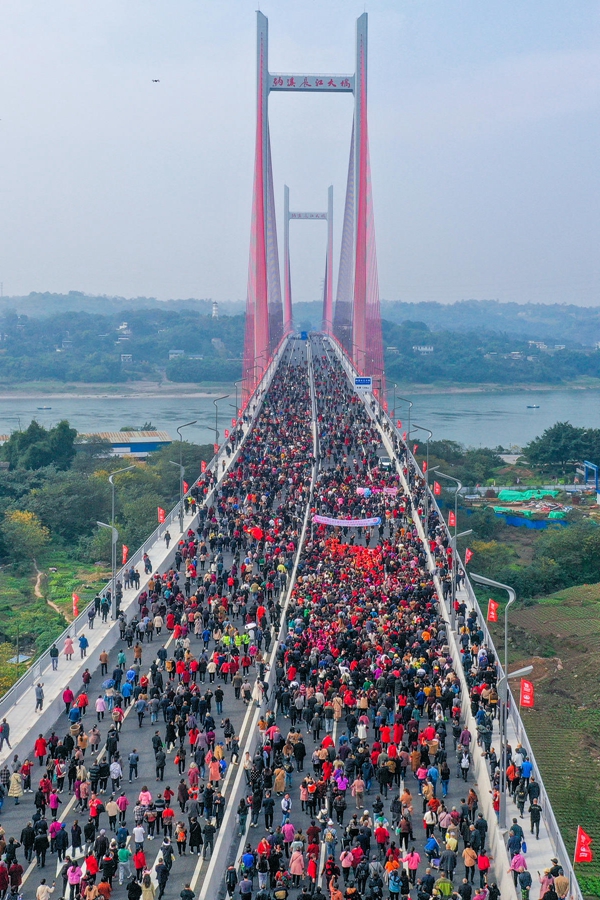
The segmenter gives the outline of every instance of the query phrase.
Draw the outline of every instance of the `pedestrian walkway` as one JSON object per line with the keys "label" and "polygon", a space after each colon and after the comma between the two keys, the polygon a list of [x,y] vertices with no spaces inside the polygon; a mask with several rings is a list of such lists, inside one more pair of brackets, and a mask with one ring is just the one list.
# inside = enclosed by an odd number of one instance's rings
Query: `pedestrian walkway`
{"label": "pedestrian walkway", "polygon": [[[0,753],[0,767],[17,754],[22,762],[33,753],[33,745],[38,734],[50,731],[63,709],[62,694],[68,685],[80,686],[82,674],[88,667],[92,673],[98,666],[98,655],[104,649],[109,650],[119,639],[119,622],[109,619],[104,623],[98,615],[91,629],[81,617],[67,630],[73,640],[74,652],[71,660],[67,660],[63,652],[63,641],[57,642],[60,655],[57,669],[53,669],[48,656],[44,657],[45,663],[35,662],[26,677],[30,683],[20,690],[18,683],[0,702],[0,716],[7,719],[10,727],[10,749],[6,743]],[[143,545],[152,565],[151,573],[143,573],[143,564],[138,564],[141,578],[139,588],[124,589],[120,608],[129,621],[140,593],[146,589],[152,573],[165,571],[172,565],[179,540],[197,526],[199,514],[183,513],[183,533],[179,528],[177,508],[169,515],[168,526],[171,536],[169,548],[164,542],[164,530],[157,529],[153,543]],[[233,464],[246,437],[252,429],[255,419],[284,349],[284,344],[248,404],[241,425],[243,436],[229,456],[223,446],[214,460],[214,470],[218,484]],[[36,711],[36,687],[42,684],[44,696],[42,711]],[[80,635],[85,635],[88,644],[83,657],[78,644]],[[210,501],[212,491],[204,502]]]}

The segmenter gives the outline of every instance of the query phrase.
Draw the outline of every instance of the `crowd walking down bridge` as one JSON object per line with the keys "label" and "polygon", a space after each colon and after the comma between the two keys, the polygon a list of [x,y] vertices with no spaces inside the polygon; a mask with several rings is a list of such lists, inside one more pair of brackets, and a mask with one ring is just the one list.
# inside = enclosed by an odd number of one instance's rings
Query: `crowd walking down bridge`
{"label": "crowd walking down bridge", "polygon": [[[564,899],[570,888],[558,862],[549,858],[543,875],[528,870],[526,842],[537,838],[540,816],[535,774],[519,746],[510,754],[511,784],[525,820],[513,820],[506,852],[491,854],[498,797],[498,759],[491,740],[498,699],[494,653],[484,642],[475,614],[460,602],[457,609],[458,653],[452,653],[447,617],[436,591],[451,569],[451,551],[443,523],[431,512],[422,541],[423,479],[410,463],[405,448],[377,413],[357,396],[328,341],[315,337],[308,341],[290,339],[250,431],[234,431],[218,485],[208,473],[197,485],[200,505],[157,569],[148,555],[148,575],[119,624],[116,643],[87,656],[81,677],[61,684],[62,712],[50,731],[38,731],[32,707],[27,751],[15,755],[10,745],[10,715],[0,736],[2,801],[0,820],[0,896],[138,899],[230,896],[247,900],[383,898],[497,900],[515,890],[524,898]],[[58,676],[69,653],[85,655],[86,634],[59,649]],[[485,754],[490,788],[474,778],[476,755]],[[362,528],[313,522],[314,518],[373,521]],[[383,464],[384,441],[392,448],[393,465]],[[464,719],[469,707],[476,726]]]}

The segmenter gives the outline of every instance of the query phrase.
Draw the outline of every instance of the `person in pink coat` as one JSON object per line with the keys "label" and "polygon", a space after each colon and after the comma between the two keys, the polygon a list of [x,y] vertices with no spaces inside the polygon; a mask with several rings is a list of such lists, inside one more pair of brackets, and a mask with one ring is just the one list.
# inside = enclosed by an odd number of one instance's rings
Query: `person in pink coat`
{"label": "person in pink coat", "polygon": [[293,887],[299,887],[300,883],[300,879],[305,875],[305,868],[303,852],[300,850],[296,850],[291,854],[290,865],[290,872],[293,877]]}
{"label": "person in pink coat", "polygon": [[63,652],[65,655],[67,660],[71,660],[74,651],[73,642],[72,638],[67,637],[64,643]]}

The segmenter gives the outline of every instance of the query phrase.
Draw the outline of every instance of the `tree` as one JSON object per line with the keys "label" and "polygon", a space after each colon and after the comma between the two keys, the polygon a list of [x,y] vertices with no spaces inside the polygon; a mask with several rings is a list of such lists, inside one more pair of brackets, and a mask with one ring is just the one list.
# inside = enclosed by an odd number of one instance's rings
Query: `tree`
{"label": "tree", "polygon": [[69,468],[75,455],[74,443],[77,436],[76,430],[70,427],[68,422],[64,420],[52,429],[48,430],[33,420],[25,431],[19,431],[13,432],[3,448],[4,459],[8,460],[10,469],[32,469],[36,470],[53,464],[58,470],[65,470]]}
{"label": "tree", "polygon": [[34,512],[15,510],[6,513],[1,526],[2,534],[7,551],[14,562],[18,564],[23,564],[42,552],[49,542],[50,538],[49,529],[43,526],[39,518]]}

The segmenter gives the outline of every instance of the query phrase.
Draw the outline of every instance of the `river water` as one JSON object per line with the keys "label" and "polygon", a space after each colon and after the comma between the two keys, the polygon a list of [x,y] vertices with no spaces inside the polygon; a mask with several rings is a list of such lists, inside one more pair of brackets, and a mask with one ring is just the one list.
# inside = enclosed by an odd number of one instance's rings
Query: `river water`
{"label": "river water", "polygon": [[[569,421],[574,425],[586,427],[600,427],[600,390],[566,390],[562,391],[523,391],[492,393],[413,394],[412,422],[428,427],[434,432],[434,439],[452,439],[470,447],[524,445],[557,421]],[[115,431],[126,425],[140,426],[147,420],[177,439],[176,426],[197,418],[197,424],[183,431],[186,439],[201,443],[213,443],[215,434],[208,428],[215,425],[215,407],[210,397],[155,397],[126,398],[109,396],[76,398],[67,395],[59,397],[27,399],[19,398],[0,399],[0,433],[7,434],[20,426],[25,428],[33,418],[47,428],[66,418],[80,433]],[[219,403],[219,428],[222,438],[224,428],[230,427],[235,396],[233,387],[231,397]],[[406,425],[406,405],[397,400],[397,417]],[[392,412],[393,394],[389,393],[389,407]],[[39,410],[38,406],[51,406],[49,410]],[[527,409],[532,404],[540,405],[538,409]]]}

